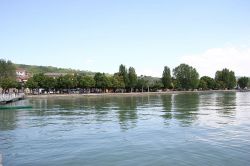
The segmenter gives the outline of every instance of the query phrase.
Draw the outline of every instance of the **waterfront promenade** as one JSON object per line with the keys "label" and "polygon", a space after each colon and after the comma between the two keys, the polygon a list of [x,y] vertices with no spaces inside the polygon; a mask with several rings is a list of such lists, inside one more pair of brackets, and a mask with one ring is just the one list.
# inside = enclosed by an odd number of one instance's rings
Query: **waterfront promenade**
{"label": "waterfront promenade", "polygon": [[12,102],[23,99],[25,95],[23,94],[25,93],[12,93],[10,94],[0,94],[0,104],[4,104]]}

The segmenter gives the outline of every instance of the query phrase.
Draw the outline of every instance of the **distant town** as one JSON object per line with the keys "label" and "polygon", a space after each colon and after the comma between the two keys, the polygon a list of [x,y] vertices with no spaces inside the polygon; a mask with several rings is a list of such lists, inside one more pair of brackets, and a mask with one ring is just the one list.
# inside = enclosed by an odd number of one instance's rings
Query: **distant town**
{"label": "distant town", "polygon": [[[99,72],[95,73],[93,72],[49,67],[22,65],[16,65],[9,61],[2,59],[0,61],[0,81],[1,93],[12,93],[23,92],[26,94],[69,94],[74,93],[78,94],[85,93],[117,93],[150,92],[175,91],[188,91],[221,90],[227,90],[234,89],[247,90],[249,87],[249,77],[244,77],[236,78],[234,72],[225,68],[216,72],[214,78],[206,76],[200,77],[195,68],[186,64],[181,64],[172,70],[173,75],[171,75],[171,71],[169,67],[165,66],[162,73],[162,78],[157,78],[149,76],[137,76],[135,68],[131,67],[127,68],[121,64],[118,69],[117,73],[112,74],[107,74]],[[25,69],[31,70],[29,72]],[[51,72],[44,72],[49,71]]]}

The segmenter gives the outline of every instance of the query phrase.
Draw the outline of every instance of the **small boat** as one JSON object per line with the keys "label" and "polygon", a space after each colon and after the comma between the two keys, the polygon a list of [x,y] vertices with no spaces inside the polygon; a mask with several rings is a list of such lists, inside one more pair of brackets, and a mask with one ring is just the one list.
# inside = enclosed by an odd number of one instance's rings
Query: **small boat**
{"label": "small boat", "polygon": [[8,106],[4,105],[6,106],[0,106],[0,110],[3,109],[1,110],[6,109],[30,109],[33,107],[31,105],[21,106]]}

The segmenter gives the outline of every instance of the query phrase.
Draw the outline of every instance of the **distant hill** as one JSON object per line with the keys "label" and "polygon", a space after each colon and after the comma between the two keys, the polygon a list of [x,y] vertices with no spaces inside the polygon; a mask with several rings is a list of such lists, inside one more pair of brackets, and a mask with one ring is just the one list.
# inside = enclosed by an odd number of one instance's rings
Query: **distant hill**
{"label": "distant hill", "polygon": [[94,75],[95,73],[95,72],[80,70],[71,69],[65,68],[61,68],[50,66],[41,66],[31,65],[19,64],[15,64],[16,66],[16,68],[20,68],[24,69],[28,72],[32,74],[45,73],[74,73],[90,75]]}

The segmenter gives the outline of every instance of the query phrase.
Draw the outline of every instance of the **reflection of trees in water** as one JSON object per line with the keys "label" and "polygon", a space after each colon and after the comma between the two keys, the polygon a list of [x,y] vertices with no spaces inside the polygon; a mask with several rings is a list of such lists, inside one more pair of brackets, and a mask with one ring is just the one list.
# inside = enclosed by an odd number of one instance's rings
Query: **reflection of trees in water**
{"label": "reflection of trees in water", "polygon": [[169,120],[172,119],[172,105],[173,95],[161,95],[161,96],[163,111],[164,114],[162,116],[165,120]]}
{"label": "reflection of trees in water", "polygon": [[15,110],[0,110],[0,132],[5,130],[14,130],[17,126],[17,120],[18,122],[17,115],[17,111]]}
{"label": "reflection of trees in water", "polygon": [[130,128],[136,127],[137,117],[138,119],[137,113],[137,109],[136,111],[137,106],[137,102],[135,97],[121,97],[120,99],[119,97],[116,103],[119,109],[118,112],[118,116],[120,123],[121,128],[125,130],[129,129]]}
{"label": "reflection of trees in water", "polygon": [[174,95],[174,114],[173,114],[175,119],[180,121],[182,124],[183,125],[190,125],[198,118],[197,115],[199,107],[199,94],[193,93],[191,94],[182,94]]}
{"label": "reflection of trees in water", "polygon": [[[40,99],[36,99],[32,101],[35,107],[35,111],[29,113],[40,117],[38,121],[40,120],[39,124],[42,125],[46,125],[50,122],[51,123],[53,123],[74,124],[80,123],[85,124],[87,124],[95,122],[101,123],[104,121],[106,121],[107,115],[110,111],[112,107],[110,105],[111,98],[99,97],[93,98],[95,97],[78,97],[74,98],[54,98]],[[54,123],[50,121],[54,119]]]}
{"label": "reflection of trees in water", "polygon": [[223,116],[235,116],[236,104],[236,93],[234,92],[230,92],[232,93],[221,93],[216,96],[216,105],[218,108],[218,112],[217,110],[218,114],[219,114]]}

